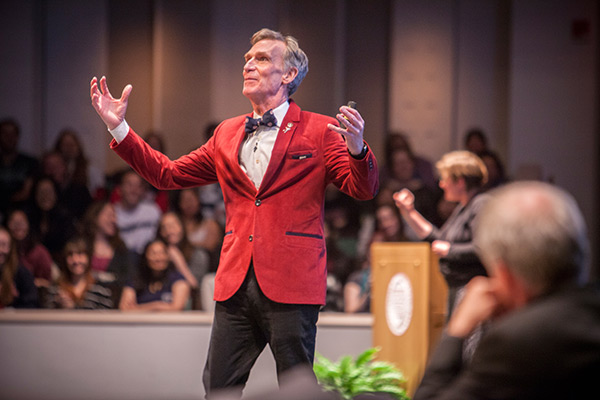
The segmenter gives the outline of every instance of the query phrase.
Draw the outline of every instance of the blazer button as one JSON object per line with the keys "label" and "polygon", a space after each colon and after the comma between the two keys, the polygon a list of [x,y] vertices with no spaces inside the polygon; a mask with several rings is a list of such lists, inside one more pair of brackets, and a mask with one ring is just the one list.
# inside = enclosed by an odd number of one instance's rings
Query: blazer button
{"label": "blazer button", "polygon": [[250,243],[251,242],[253,241],[253,235],[250,235],[248,239]]}
{"label": "blazer button", "polygon": [[261,205],[261,201],[260,199],[256,199],[255,203],[255,207],[256,205],[257,207]]}

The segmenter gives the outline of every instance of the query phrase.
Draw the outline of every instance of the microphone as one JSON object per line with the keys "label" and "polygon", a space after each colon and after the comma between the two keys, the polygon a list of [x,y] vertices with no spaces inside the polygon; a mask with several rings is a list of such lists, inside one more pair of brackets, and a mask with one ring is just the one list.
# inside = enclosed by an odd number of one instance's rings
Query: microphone
{"label": "microphone", "polygon": [[[347,103],[347,107],[354,109],[356,109],[357,104],[356,102],[351,100]],[[338,119],[339,124],[342,129],[346,129],[346,127],[342,120]],[[345,117],[343,118],[347,120],[347,118]]]}

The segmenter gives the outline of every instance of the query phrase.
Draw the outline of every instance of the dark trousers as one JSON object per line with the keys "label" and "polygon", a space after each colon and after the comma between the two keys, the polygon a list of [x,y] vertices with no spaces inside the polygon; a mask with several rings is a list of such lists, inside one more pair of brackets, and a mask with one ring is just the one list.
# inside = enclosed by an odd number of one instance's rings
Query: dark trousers
{"label": "dark trousers", "polygon": [[252,264],[245,280],[237,293],[225,302],[216,302],[208,355],[203,377],[203,381],[207,397],[216,390],[227,388],[236,388],[240,395],[249,376],[252,366],[268,343],[275,359],[278,378],[284,372],[299,364],[312,366],[315,349],[316,323],[318,318],[320,306],[276,303],[265,296],[258,285]]}

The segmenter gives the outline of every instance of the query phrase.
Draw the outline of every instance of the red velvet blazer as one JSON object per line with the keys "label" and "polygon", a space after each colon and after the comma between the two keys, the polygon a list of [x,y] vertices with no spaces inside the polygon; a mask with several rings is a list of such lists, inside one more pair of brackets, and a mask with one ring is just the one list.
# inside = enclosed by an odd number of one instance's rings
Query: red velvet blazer
{"label": "red velvet blazer", "polygon": [[246,115],[231,118],[221,123],[210,140],[200,148],[174,161],[154,150],[131,130],[121,143],[111,142],[111,148],[149,182],[159,189],[177,189],[219,182],[223,193],[226,211],[225,235],[215,282],[214,300],[225,301],[240,288],[252,260],[259,285],[266,296],[276,302],[298,304],[324,304],[326,292],[326,254],[324,234],[324,194],[327,184],[332,183],[345,193],[358,199],[367,200],[373,198],[379,189],[377,161],[370,149],[363,159],[357,160],[350,156],[341,135],[327,129],[327,123],[337,123],[333,118],[301,110],[294,102],[290,100],[290,108],[281,124],[269,164],[260,188],[256,189],[239,164],[239,149],[245,137],[244,124]]}

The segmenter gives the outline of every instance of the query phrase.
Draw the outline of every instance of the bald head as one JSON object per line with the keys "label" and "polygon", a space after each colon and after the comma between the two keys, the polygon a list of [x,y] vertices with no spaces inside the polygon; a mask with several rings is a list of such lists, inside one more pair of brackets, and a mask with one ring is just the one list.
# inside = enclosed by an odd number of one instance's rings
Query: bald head
{"label": "bald head", "polygon": [[575,200],[566,192],[554,186],[539,182],[517,182],[505,186],[492,192],[492,197],[480,214],[475,240],[478,246],[481,258],[488,269],[493,269],[498,262],[502,262],[515,275],[522,279],[532,292],[539,294],[549,292],[564,284],[575,283],[583,283],[587,278],[587,267],[589,248],[585,223]]}

